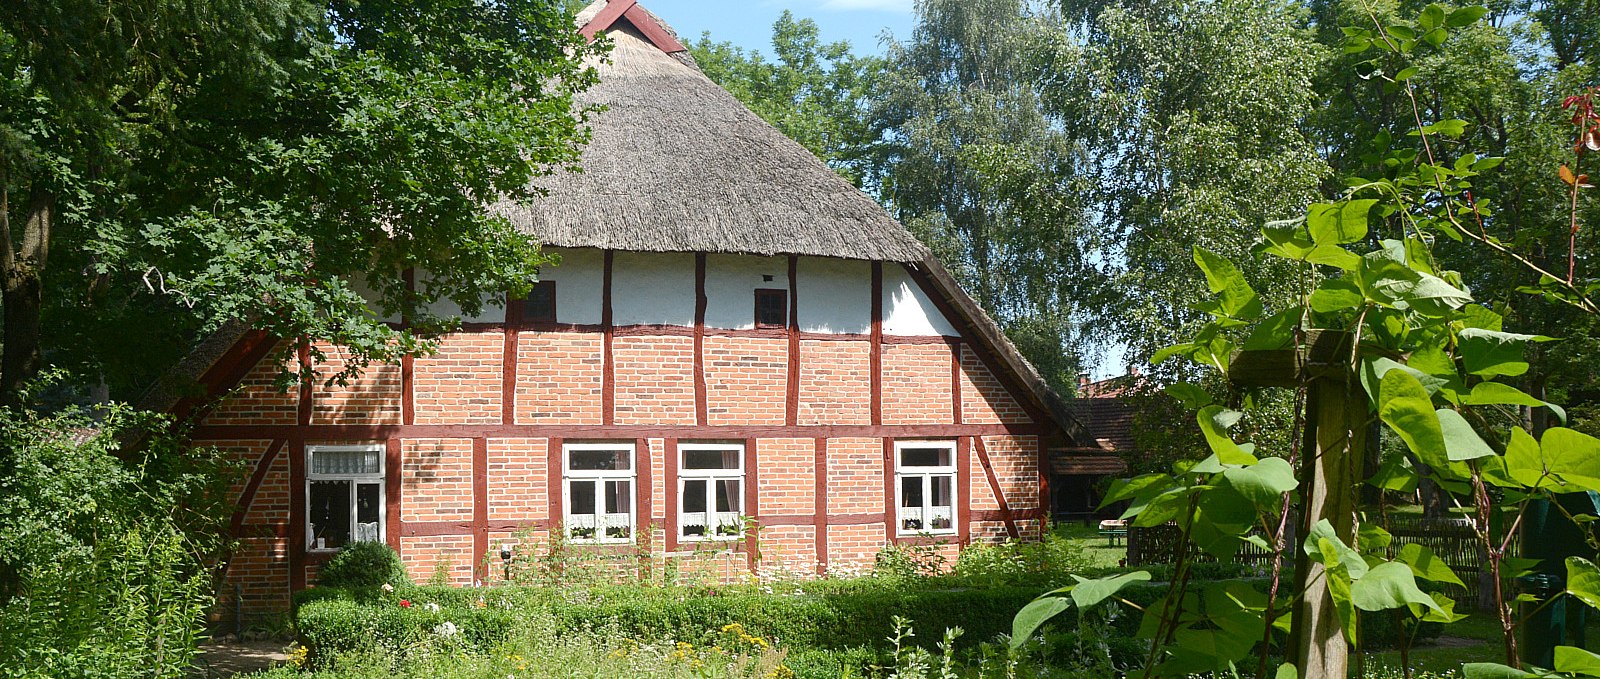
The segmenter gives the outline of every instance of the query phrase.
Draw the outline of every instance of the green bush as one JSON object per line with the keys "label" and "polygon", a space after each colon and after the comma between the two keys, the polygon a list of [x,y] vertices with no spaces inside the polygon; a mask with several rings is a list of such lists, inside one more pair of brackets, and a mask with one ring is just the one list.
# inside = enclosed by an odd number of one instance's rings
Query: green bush
{"label": "green bush", "polygon": [[[225,522],[231,511],[226,489],[236,475],[215,450],[193,448],[165,432],[167,420],[116,404],[92,411],[71,408],[51,415],[0,408],[0,453],[16,467],[0,480],[0,603],[0,677],[182,677],[189,671],[212,597],[210,565],[227,547]],[[140,437],[143,443],[134,449],[124,442]]]}
{"label": "green bush", "polygon": [[356,590],[373,590],[387,584],[397,588],[412,583],[397,553],[389,545],[379,542],[352,542],[341,549],[318,573],[318,584],[328,587]]}
{"label": "green bush", "polygon": [[[296,626],[302,642],[316,654],[363,652],[382,647],[392,651],[418,642],[443,621],[454,621],[466,638],[481,646],[503,636],[522,619],[545,616],[553,618],[561,629],[601,629],[631,639],[675,639],[697,644],[711,643],[722,626],[738,622],[753,635],[781,641],[787,647],[840,650],[862,647],[884,648],[894,615],[909,618],[918,629],[939,630],[960,626],[968,632],[963,638],[974,644],[1009,632],[1015,612],[1045,590],[1036,587],[938,588],[870,579],[852,582],[824,581],[802,585],[799,594],[770,594],[749,586],[722,588],[645,588],[618,586],[587,589],[406,587],[372,601],[348,590],[325,587],[312,588],[296,598]],[[408,608],[398,605],[402,598],[413,605]],[[937,639],[918,639],[931,645]],[[426,604],[438,605],[437,613]]]}
{"label": "green bush", "polygon": [[409,650],[431,647],[429,642],[448,643],[476,651],[485,651],[509,638],[516,629],[518,618],[509,611],[484,608],[430,607],[398,598],[360,601],[328,597],[302,603],[296,614],[296,625],[300,643],[308,647],[313,665],[325,666],[340,656],[379,653],[402,659]]}

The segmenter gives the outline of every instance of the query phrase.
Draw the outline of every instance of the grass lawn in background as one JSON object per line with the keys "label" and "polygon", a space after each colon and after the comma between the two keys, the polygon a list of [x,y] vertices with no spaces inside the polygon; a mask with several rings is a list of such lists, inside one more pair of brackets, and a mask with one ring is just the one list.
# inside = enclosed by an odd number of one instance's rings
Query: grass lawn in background
{"label": "grass lawn in background", "polygon": [[1114,568],[1127,556],[1126,537],[1116,539],[1115,546],[1111,546],[1106,537],[1099,535],[1096,525],[1086,526],[1080,522],[1056,524],[1053,529],[1057,535],[1066,539],[1071,545],[1080,550],[1089,565],[1095,568]]}

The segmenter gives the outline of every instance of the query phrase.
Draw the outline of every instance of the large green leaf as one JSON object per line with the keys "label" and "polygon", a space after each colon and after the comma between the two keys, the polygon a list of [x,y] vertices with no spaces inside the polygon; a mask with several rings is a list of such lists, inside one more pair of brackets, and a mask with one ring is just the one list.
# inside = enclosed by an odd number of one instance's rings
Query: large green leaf
{"label": "large green leaf", "polygon": [[1215,313],[1234,319],[1251,320],[1259,317],[1263,310],[1261,302],[1238,268],[1226,259],[1195,245],[1194,250],[1194,261],[1204,272],[1210,291],[1219,296]]}
{"label": "large green leaf", "polygon": [[1098,579],[1084,579],[1077,576],[1073,576],[1078,582],[1070,591],[1071,600],[1082,609],[1089,609],[1112,597],[1128,585],[1138,582],[1148,582],[1151,578],[1150,573],[1142,570]]}
{"label": "large green leaf", "polygon": [[1316,203],[1308,207],[1306,224],[1312,240],[1318,245],[1339,245],[1358,242],[1366,237],[1368,230],[1368,215],[1377,199],[1360,199],[1331,204]]}
{"label": "large green leaf", "polygon": [[1526,488],[1554,487],[1558,485],[1557,481],[1546,477],[1550,470],[1539,444],[1535,439],[1520,427],[1512,427],[1507,445],[1504,461],[1506,474],[1517,483]]}
{"label": "large green leaf", "polygon": [[1418,588],[1411,568],[1406,564],[1391,561],[1381,563],[1373,567],[1364,575],[1354,580],[1351,590],[1352,600],[1356,608],[1367,611],[1379,611],[1405,607],[1415,604],[1440,613],[1445,613],[1432,598]]}
{"label": "large green leaf", "polygon": [[1413,543],[1403,545],[1397,556],[1398,561],[1410,567],[1415,576],[1434,582],[1453,584],[1465,588],[1466,586],[1449,566],[1424,545]]}
{"label": "large green leaf", "polygon": [[1562,427],[1554,427],[1545,431],[1540,443],[1543,458],[1551,471],[1567,484],[1566,491],[1589,490],[1600,491],[1600,440],[1578,431]]}
{"label": "large green leaf", "polygon": [[1573,674],[1585,677],[1600,677],[1600,656],[1581,648],[1566,646],[1557,646],[1554,650],[1554,669],[1559,672]]}
{"label": "large green leaf", "polygon": [[1215,400],[1210,393],[1198,386],[1187,382],[1176,382],[1163,388],[1166,394],[1178,400],[1187,408],[1197,410],[1205,406],[1213,404]]}
{"label": "large green leaf", "polygon": [[1474,386],[1470,393],[1461,399],[1461,404],[1478,406],[1491,405],[1514,405],[1534,407],[1547,407],[1563,422],[1567,421],[1565,410],[1559,406],[1536,398],[1512,386],[1497,382],[1485,381]]}
{"label": "large green leaf", "polygon": [[1208,445],[1218,457],[1220,462],[1226,465],[1247,465],[1257,463],[1257,458],[1246,451],[1226,434],[1226,430],[1235,425],[1243,413],[1214,405],[1202,408],[1197,415],[1197,419]]}
{"label": "large green leaf", "polygon": [[1369,484],[1381,489],[1404,493],[1414,492],[1421,479],[1405,455],[1393,455],[1386,458],[1374,476],[1368,480]]}
{"label": "large green leaf", "polygon": [[1527,672],[1496,663],[1465,663],[1462,667],[1462,672],[1464,679],[1523,679],[1537,676]]}
{"label": "large green leaf", "polygon": [[1591,607],[1600,609],[1600,569],[1591,561],[1578,557],[1570,557],[1566,560],[1567,574],[1566,593],[1578,599]]}
{"label": "large green leaf", "polygon": [[1410,365],[1400,363],[1386,357],[1364,358],[1359,378],[1364,388],[1374,401],[1379,401],[1381,396],[1379,387],[1383,378],[1390,370],[1402,370],[1412,375],[1421,383],[1428,394],[1433,394],[1446,385],[1445,380],[1422,371]]}
{"label": "large green leaf", "polygon": [[1275,313],[1259,324],[1246,339],[1242,347],[1245,351],[1278,349],[1288,347],[1293,343],[1295,331],[1300,324],[1302,312],[1300,308],[1296,307]]}
{"label": "large green leaf", "polygon": [[1405,245],[1399,241],[1385,240],[1382,249],[1369,253],[1363,257],[1354,278],[1366,298],[1402,309],[1411,309],[1428,316],[1441,316],[1470,302],[1470,295],[1440,278],[1417,270],[1410,265]]}
{"label": "large green leaf", "polygon": [[1436,412],[1444,440],[1449,461],[1464,461],[1497,455],[1483,440],[1459,412],[1448,408],[1440,408]]}
{"label": "large green leaf", "polygon": [[1326,566],[1344,565],[1351,578],[1359,578],[1367,572],[1367,564],[1358,552],[1343,541],[1327,519],[1322,519],[1312,527],[1302,549],[1314,560],[1320,561]]}
{"label": "large green leaf", "polygon": [[1354,281],[1344,278],[1332,278],[1323,281],[1311,295],[1309,301],[1312,310],[1319,313],[1331,313],[1359,307],[1365,302],[1364,296]]}
{"label": "large green leaf", "polygon": [[1449,459],[1439,419],[1426,390],[1417,378],[1404,370],[1390,370],[1383,377],[1380,384],[1379,417],[1405,441],[1410,449],[1430,468],[1442,472],[1449,469]]}
{"label": "large green leaf", "polygon": [[1018,648],[1027,642],[1040,627],[1053,618],[1071,607],[1070,598],[1059,596],[1045,596],[1031,602],[1014,616],[1011,643],[1012,648]]}
{"label": "large green leaf", "polygon": [[1283,493],[1290,491],[1298,486],[1293,469],[1286,461],[1280,458],[1266,458],[1253,465],[1229,468],[1223,472],[1224,477],[1233,488],[1249,500],[1259,509],[1266,509],[1281,505]]}
{"label": "large green leaf", "polygon": [[1143,496],[1152,497],[1170,488],[1173,484],[1172,478],[1164,474],[1147,474],[1129,479],[1118,479],[1112,484],[1100,506],[1102,508],[1119,501]]}
{"label": "large green leaf", "polygon": [[1199,499],[1195,520],[1190,532],[1191,540],[1202,550],[1222,561],[1231,561],[1243,540],[1242,536],[1252,527],[1257,517],[1256,505],[1230,486],[1220,485],[1207,489]]}
{"label": "large green leaf", "polygon": [[1530,365],[1522,359],[1525,345],[1528,341],[1546,342],[1555,339],[1547,336],[1512,333],[1476,328],[1466,328],[1459,333],[1459,347],[1467,372],[1482,376],[1504,375],[1511,376],[1523,375]]}
{"label": "large green leaf", "polygon": [[1362,258],[1332,242],[1320,244],[1313,242],[1302,218],[1268,223],[1263,230],[1264,243],[1257,248],[1257,252],[1276,255],[1287,259],[1337,267],[1347,271],[1354,271],[1360,264]]}

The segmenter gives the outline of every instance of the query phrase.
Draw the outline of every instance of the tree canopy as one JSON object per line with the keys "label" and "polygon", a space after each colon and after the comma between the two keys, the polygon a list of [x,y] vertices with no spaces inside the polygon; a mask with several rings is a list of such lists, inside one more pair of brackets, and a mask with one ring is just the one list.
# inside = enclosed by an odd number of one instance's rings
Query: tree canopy
{"label": "tree canopy", "polygon": [[[21,0],[0,9],[0,257],[5,292],[0,397],[14,403],[19,387],[47,364],[75,369],[87,381],[102,380],[123,399],[135,394],[200,335],[232,320],[247,320],[277,336],[331,341],[353,352],[353,367],[416,350],[424,333],[450,322],[428,316],[427,302],[448,297],[472,314],[488,299],[529,286],[542,259],[536,247],[482,207],[493,198],[535,199],[531,179],[575,162],[587,132],[572,97],[594,81],[581,59],[595,50],[575,32],[569,9],[536,0],[481,3],[464,0],[342,0],[67,2]],[[411,327],[397,331],[379,319],[404,314]],[[405,270],[426,271],[409,288]]]}

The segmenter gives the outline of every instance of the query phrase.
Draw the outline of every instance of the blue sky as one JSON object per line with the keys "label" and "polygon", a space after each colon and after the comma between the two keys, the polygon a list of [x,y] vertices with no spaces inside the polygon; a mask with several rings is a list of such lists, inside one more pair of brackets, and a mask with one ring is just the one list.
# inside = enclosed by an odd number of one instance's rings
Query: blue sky
{"label": "blue sky", "polygon": [[760,50],[770,56],[771,27],[786,8],[797,17],[816,20],[822,40],[826,42],[848,41],[856,53],[882,53],[878,38],[886,28],[902,41],[910,35],[913,17],[913,0],[640,0],[641,4],[668,23],[686,40],[698,40],[703,31],[709,31],[714,41],[728,41],[740,46]]}

